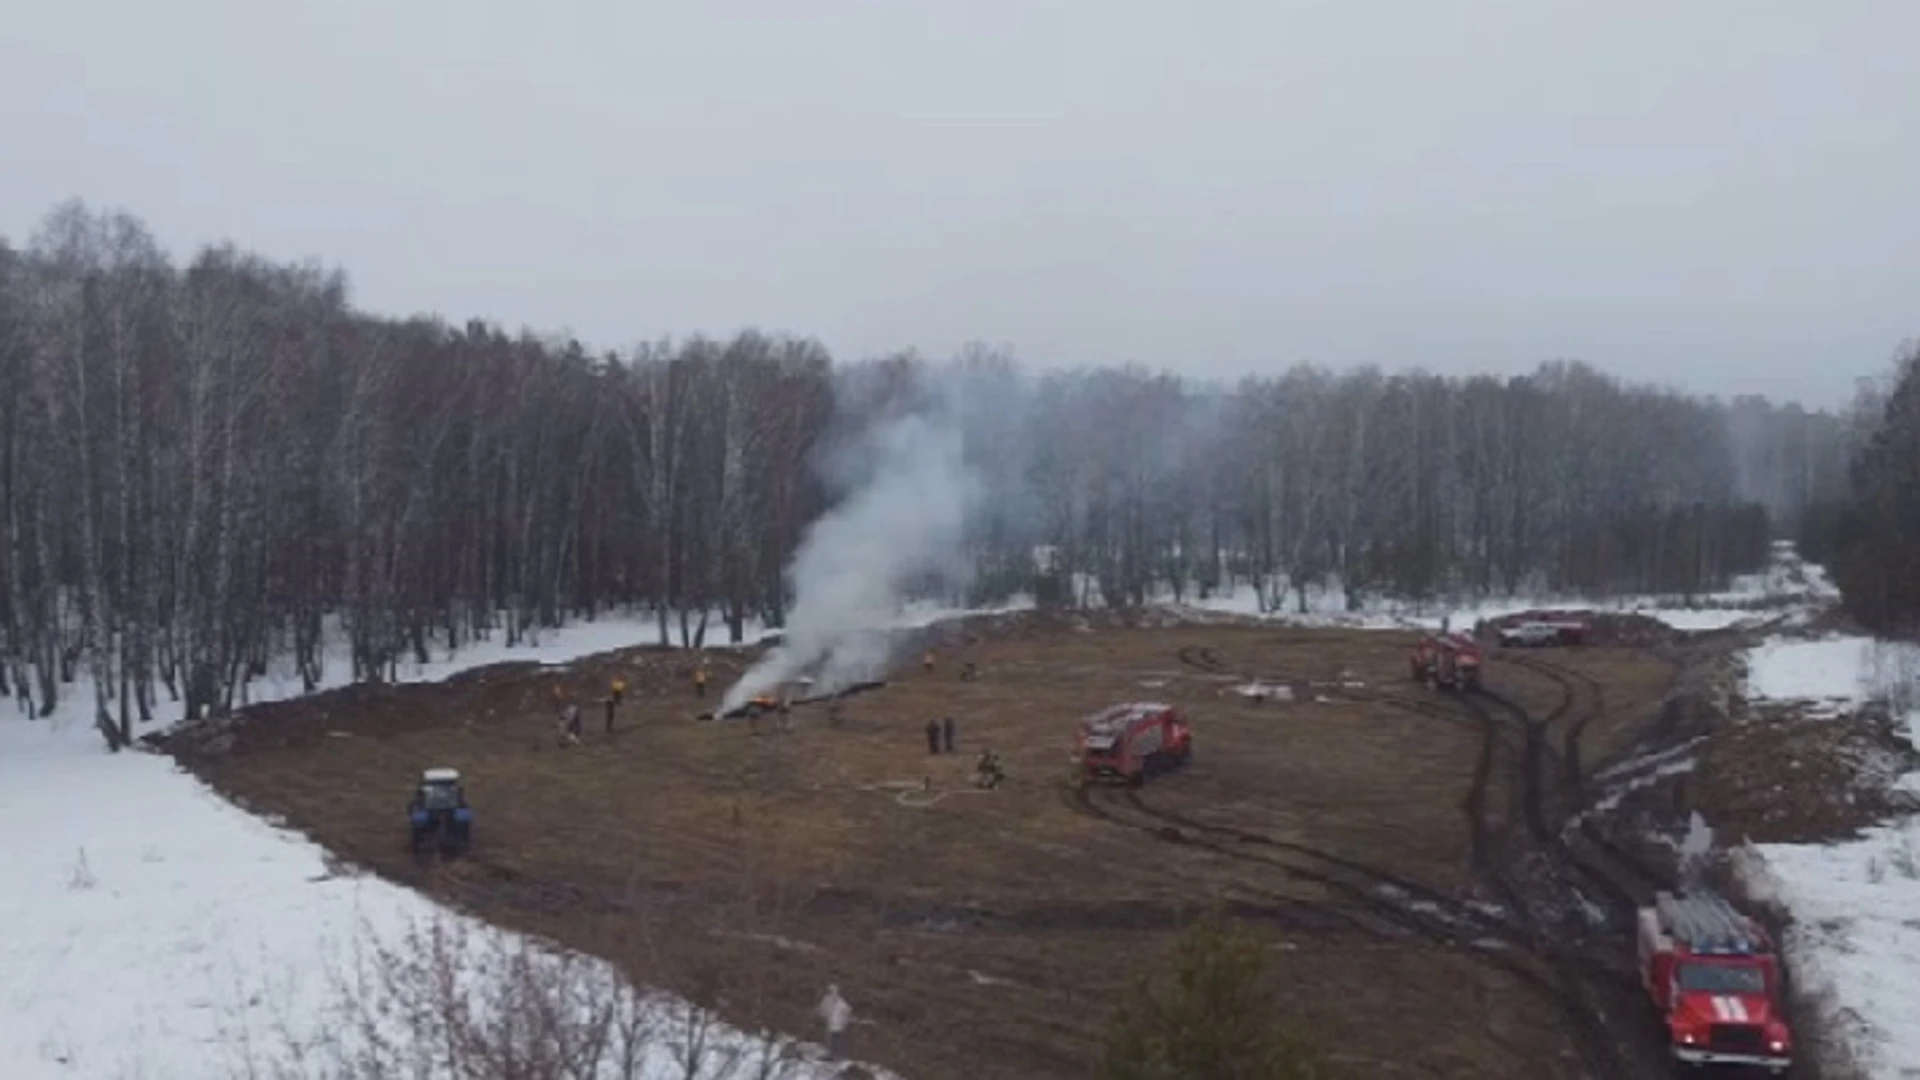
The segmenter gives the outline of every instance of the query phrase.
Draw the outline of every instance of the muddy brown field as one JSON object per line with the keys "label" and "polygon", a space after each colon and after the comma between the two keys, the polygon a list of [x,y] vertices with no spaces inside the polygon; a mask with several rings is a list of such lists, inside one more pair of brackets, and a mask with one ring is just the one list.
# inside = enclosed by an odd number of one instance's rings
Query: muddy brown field
{"label": "muddy brown field", "polygon": [[[828,982],[838,982],[859,1016],[845,1051],[920,1080],[1086,1077],[1112,1006],[1183,921],[1216,904],[1268,927],[1295,1022],[1329,1050],[1340,1077],[1641,1076],[1660,1048],[1634,1009],[1628,938],[1614,931],[1570,938],[1552,897],[1625,908],[1659,878],[1631,854],[1561,831],[1585,776],[1652,724],[1675,668],[1644,651],[1599,647],[1490,654],[1486,694],[1462,699],[1409,681],[1410,635],[1233,624],[1103,627],[1035,617],[982,621],[940,643],[931,672],[914,662],[881,689],[793,711],[793,724],[699,721],[687,654],[644,649],[592,658],[561,671],[509,664],[429,686],[365,687],[250,711],[229,748],[178,751],[188,766],[253,809],[281,815],[347,860],[442,896],[488,919],[614,959],[635,977],[718,1007],[729,1019],[814,1034],[811,1008]],[[1137,791],[1069,783],[1068,751],[1074,719],[1107,703],[1163,699],[1187,711],[1197,731],[1194,763]],[[472,856],[422,868],[406,846],[405,799],[422,767],[462,769],[479,816]],[[588,705],[583,745],[560,747],[554,725],[554,686]],[[975,755],[990,745],[1008,765],[1009,782],[989,793],[970,785]],[[959,726],[958,753],[929,756],[923,725],[951,715]],[[597,702],[617,672],[633,686],[607,734]],[[1254,677],[1291,687],[1294,701],[1253,701],[1238,691]],[[715,695],[752,657],[714,653]]]}

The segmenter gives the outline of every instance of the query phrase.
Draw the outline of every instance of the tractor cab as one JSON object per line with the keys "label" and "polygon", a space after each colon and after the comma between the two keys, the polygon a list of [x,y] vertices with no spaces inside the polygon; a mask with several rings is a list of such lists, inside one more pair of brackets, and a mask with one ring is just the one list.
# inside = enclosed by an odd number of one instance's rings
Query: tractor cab
{"label": "tractor cab", "polygon": [[470,844],[473,815],[458,771],[450,768],[431,768],[423,771],[409,806],[409,816],[413,846],[416,852],[424,851],[437,845],[443,853],[453,854],[465,850]]}
{"label": "tractor cab", "polygon": [[467,805],[459,771],[449,768],[431,768],[423,771],[418,789],[415,796],[415,808],[429,812],[443,812],[463,808]]}

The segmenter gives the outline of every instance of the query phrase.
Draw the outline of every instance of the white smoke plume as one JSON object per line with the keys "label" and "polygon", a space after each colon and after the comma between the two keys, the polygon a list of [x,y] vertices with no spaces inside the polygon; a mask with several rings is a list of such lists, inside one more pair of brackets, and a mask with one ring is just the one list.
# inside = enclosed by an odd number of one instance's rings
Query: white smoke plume
{"label": "white smoke plume", "polygon": [[813,677],[812,693],[828,693],[885,673],[893,637],[884,631],[895,620],[910,589],[919,584],[961,578],[967,523],[982,495],[981,481],[965,459],[961,431],[949,421],[911,414],[876,425],[859,446],[868,477],[846,499],[810,527],[788,572],[796,594],[781,643],[728,690],[720,706],[723,716],[759,695],[775,693],[797,677]]}

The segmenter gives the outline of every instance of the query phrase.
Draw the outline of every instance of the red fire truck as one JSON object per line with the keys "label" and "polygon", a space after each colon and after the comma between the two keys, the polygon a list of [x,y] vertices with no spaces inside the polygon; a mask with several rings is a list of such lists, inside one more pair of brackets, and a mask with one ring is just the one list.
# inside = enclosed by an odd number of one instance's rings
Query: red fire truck
{"label": "red fire truck", "polygon": [[1780,969],[1769,936],[1756,921],[1736,911],[1724,898],[1710,893],[1683,895],[1661,891],[1652,906],[1638,910],[1638,958],[1644,987],[1666,1020],[1674,1058],[1690,1065],[1728,1064],[1762,1068],[1781,1076],[1791,1065],[1792,1035],[1780,1009]]}
{"label": "red fire truck", "polygon": [[1074,750],[1087,779],[1120,779],[1135,787],[1149,778],[1186,764],[1192,753],[1191,727],[1173,706],[1152,701],[1115,705],[1081,720]]}
{"label": "red fire truck", "polygon": [[1481,682],[1482,653],[1479,644],[1468,634],[1443,632],[1425,637],[1416,645],[1411,658],[1412,677],[1416,681],[1450,689],[1477,689]]}

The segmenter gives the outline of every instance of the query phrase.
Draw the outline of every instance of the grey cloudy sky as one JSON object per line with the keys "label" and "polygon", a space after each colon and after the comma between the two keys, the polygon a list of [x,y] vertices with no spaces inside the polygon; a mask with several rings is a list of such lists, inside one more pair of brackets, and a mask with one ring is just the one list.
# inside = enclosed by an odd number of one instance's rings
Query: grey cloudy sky
{"label": "grey cloudy sky", "polygon": [[0,231],[18,240],[62,197],[133,209],[177,252],[223,237],[280,258],[315,256],[348,268],[363,306],[567,329],[604,348],[659,334],[758,326],[816,335],[842,356],[916,345],[937,356],[971,339],[1009,343],[1035,363],[1138,362],[1216,376],[1277,369],[1296,361],[1510,372],[1556,355],[1696,389],[1836,401],[1920,327],[1920,4],[1907,0],[1109,0],[269,0],[18,0],[0,23]]}

